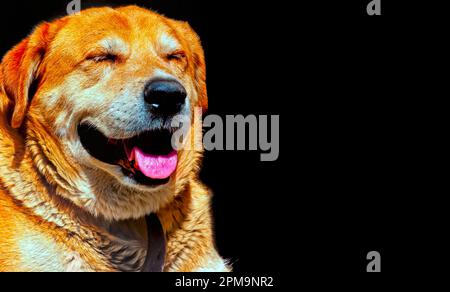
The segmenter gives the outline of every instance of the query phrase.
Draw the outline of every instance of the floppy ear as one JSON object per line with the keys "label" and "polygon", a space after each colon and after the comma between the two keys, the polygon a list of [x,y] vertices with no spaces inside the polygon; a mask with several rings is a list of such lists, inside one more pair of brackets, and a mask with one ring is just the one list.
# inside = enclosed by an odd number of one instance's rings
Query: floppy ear
{"label": "floppy ear", "polygon": [[2,62],[1,67],[3,78],[3,87],[8,99],[10,100],[13,106],[11,121],[12,128],[19,128],[25,117],[29,101],[29,90],[32,83],[38,76],[38,70],[46,50],[49,43],[50,31],[49,32],[50,24],[44,23],[35,29],[35,30],[29,37],[25,39],[5,55]]}
{"label": "floppy ear", "polygon": [[208,107],[208,101],[206,81],[206,65],[205,60],[204,51],[202,47],[200,38],[187,22],[183,22],[177,21],[178,26],[180,29],[181,35],[187,43],[188,47],[192,56],[195,76],[196,85],[198,94],[198,105],[202,107],[204,113],[206,112]]}

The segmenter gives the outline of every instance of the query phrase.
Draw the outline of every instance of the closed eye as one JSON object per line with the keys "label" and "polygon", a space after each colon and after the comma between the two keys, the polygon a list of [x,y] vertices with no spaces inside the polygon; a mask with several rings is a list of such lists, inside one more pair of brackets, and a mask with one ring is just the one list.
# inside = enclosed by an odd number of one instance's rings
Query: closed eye
{"label": "closed eye", "polygon": [[174,53],[168,54],[166,58],[170,61],[175,60],[175,61],[179,61],[184,59],[186,58],[186,54],[183,52],[176,52]]}
{"label": "closed eye", "polygon": [[87,57],[87,61],[88,60],[99,63],[102,62],[116,62],[118,58],[118,56],[113,54],[107,53],[108,54],[96,55],[95,55]]}

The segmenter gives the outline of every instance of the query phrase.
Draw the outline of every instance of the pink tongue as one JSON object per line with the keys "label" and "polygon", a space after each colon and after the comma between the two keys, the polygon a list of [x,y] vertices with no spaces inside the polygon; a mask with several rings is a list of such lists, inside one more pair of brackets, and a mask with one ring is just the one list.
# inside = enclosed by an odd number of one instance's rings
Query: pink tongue
{"label": "pink tongue", "polygon": [[139,170],[146,176],[153,179],[165,179],[171,176],[175,172],[177,165],[178,159],[177,152],[175,151],[168,155],[162,156],[153,155],[145,153],[139,147],[134,147],[128,157],[129,161],[136,160],[136,165],[135,167]]}

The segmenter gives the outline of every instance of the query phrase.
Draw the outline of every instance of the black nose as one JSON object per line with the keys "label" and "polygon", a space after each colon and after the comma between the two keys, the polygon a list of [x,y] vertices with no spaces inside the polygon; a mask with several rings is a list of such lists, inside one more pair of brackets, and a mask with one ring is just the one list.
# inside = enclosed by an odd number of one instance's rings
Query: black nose
{"label": "black nose", "polygon": [[146,87],[144,91],[144,96],[145,100],[151,107],[152,112],[153,112],[165,115],[169,115],[178,113],[185,102],[187,94],[185,89],[178,81],[172,80],[157,80],[149,82]]}

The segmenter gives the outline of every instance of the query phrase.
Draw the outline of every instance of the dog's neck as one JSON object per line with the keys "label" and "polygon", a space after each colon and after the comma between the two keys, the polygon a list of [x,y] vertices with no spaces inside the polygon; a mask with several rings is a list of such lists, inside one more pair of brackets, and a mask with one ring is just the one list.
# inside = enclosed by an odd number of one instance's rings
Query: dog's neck
{"label": "dog's neck", "polygon": [[69,239],[65,244],[72,245],[87,245],[87,249],[95,251],[95,255],[89,254],[90,260],[96,261],[96,266],[103,266],[106,271],[111,270],[136,271],[140,270],[144,262],[146,250],[146,234],[145,219],[121,221],[108,221],[99,217],[95,217],[65,198],[78,195],[73,185],[58,173],[54,164],[49,160],[45,154],[44,144],[39,142],[33,132],[27,129],[27,142],[25,147],[18,145],[15,157],[1,157],[0,162],[4,162],[0,167],[0,173],[6,174],[10,179],[5,186],[16,201],[33,212],[38,217],[62,231]]}

